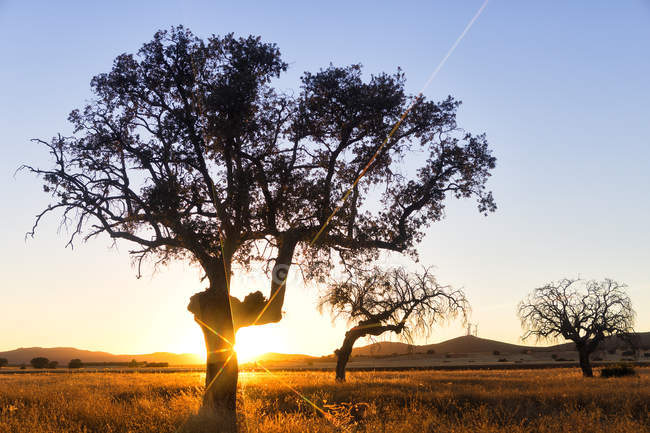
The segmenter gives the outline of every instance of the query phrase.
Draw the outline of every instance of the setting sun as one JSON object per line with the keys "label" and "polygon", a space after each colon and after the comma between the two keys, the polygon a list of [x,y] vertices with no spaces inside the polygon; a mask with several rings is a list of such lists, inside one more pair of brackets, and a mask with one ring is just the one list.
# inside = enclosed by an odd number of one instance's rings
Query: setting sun
{"label": "setting sun", "polygon": [[236,338],[235,349],[237,354],[238,362],[242,363],[249,362],[256,360],[259,356],[269,352],[287,352],[289,349],[286,337],[279,324],[269,324],[269,325],[250,327],[240,329],[237,333]]}

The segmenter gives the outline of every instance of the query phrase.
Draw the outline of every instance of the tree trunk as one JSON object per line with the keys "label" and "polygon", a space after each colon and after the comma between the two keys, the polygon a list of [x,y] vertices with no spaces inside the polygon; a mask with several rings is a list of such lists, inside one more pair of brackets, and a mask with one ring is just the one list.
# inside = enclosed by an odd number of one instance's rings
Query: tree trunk
{"label": "tree trunk", "polygon": [[590,352],[584,347],[578,347],[580,368],[582,369],[583,375],[585,377],[593,377],[593,373],[589,358]]}
{"label": "tree trunk", "polygon": [[382,325],[374,319],[368,319],[359,323],[359,325],[346,332],[344,342],[340,349],[335,350],[337,356],[336,375],[336,380],[341,382],[345,381],[345,369],[350,357],[354,345],[357,339],[369,335],[378,336],[385,332],[390,331],[400,334],[404,326],[402,323],[395,325]]}
{"label": "tree trunk", "polygon": [[188,308],[195,315],[195,319],[201,327],[203,332],[207,351],[206,370],[206,385],[201,412],[215,421],[214,432],[225,433],[237,432],[236,413],[236,398],[238,375],[238,369],[237,358],[233,348],[235,341],[235,334],[227,291],[225,287],[216,288],[212,285],[206,291],[195,294],[191,299]]}
{"label": "tree trunk", "polygon": [[342,347],[336,350],[337,359],[336,370],[336,380],[339,381],[344,382],[346,379],[345,375],[346,373],[345,369],[350,357],[352,350],[353,346],[356,341],[361,335],[354,329],[347,332]]}
{"label": "tree trunk", "polygon": [[268,300],[259,291],[247,295],[243,302],[235,297],[231,297],[228,290],[231,271],[231,260],[235,247],[224,240],[225,260],[211,262],[207,260],[201,263],[210,281],[210,287],[204,291],[193,295],[187,308],[194,314],[196,322],[200,325],[203,332],[207,351],[206,370],[206,387],[201,411],[211,419],[215,419],[214,432],[228,433],[237,431],[236,399],[238,376],[237,358],[234,349],[236,330],[242,327],[276,322],[281,319],[285,292],[285,278],[290,266],[297,239],[278,239],[278,254],[273,271],[271,286],[271,294]]}

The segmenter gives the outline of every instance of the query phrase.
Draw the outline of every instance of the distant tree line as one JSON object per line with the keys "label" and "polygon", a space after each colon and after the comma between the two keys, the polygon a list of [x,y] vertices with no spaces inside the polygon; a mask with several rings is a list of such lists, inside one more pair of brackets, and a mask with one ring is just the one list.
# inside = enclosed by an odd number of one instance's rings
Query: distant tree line
{"label": "distant tree line", "polygon": [[[169,362],[149,362],[145,361],[139,362],[134,359],[127,362],[84,362],[79,359],[71,359],[68,364],[68,369],[77,369],[85,367],[108,367],[113,366],[138,368],[136,367],[161,368],[169,367]],[[30,362],[31,366],[36,369],[53,369],[57,368],[59,364],[58,361],[51,361],[45,357],[35,357]],[[4,358],[0,358],[0,368],[4,366],[8,365],[8,360]],[[25,364],[21,364],[21,369],[24,369]]]}
{"label": "distant tree line", "polygon": [[43,369],[48,368],[53,369],[57,368],[58,364],[58,361],[51,361],[47,358],[43,357],[34,357],[30,362],[33,368],[38,369]]}

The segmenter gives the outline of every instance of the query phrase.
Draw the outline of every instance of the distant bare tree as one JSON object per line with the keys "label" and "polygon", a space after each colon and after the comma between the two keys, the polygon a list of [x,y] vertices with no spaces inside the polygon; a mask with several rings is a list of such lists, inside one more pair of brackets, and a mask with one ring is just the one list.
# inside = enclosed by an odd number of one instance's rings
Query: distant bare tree
{"label": "distant bare tree", "polygon": [[351,271],[346,281],[333,283],[321,298],[320,309],[329,308],[335,317],[344,317],[350,322],[357,322],[356,326],[346,332],[342,347],[335,352],[337,356],[336,380],[345,381],[345,368],[357,339],[367,336],[378,336],[390,330],[410,342],[414,333],[428,333],[434,322],[454,317],[461,313],[465,316],[470,307],[463,291],[440,285],[428,268],[416,273],[410,273],[402,268],[384,269],[375,267],[371,269]]}
{"label": "distant bare tree", "polygon": [[627,338],[633,333],[634,313],[630,300],[625,291],[627,286],[610,279],[599,281],[585,281],[577,279],[564,279],[557,282],[552,282],[536,289],[518,305],[518,315],[525,330],[524,339],[534,336],[538,339],[554,339],[561,337],[574,342],[579,355],[580,366],[585,377],[592,377],[593,373],[589,358],[590,355],[607,336]]}

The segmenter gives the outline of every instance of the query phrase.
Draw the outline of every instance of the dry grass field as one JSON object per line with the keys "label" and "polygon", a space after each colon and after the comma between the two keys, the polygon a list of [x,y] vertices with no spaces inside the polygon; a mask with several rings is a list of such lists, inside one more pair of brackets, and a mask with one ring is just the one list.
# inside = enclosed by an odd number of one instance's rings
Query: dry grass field
{"label": "dry grass field", "polygon": [[[242,373],[240,377],[240,432],[247,432],[469,432],[590,432],[650,432],[650,368],[639,368],[637,377],[609,379],[582,379],[577,369],[487,371],[352,372],[346,384],[335,383],[331,373],[314,372],[270,373]],[[200,403],[203,375],[195,373],[147,374],[92,373],[0,375],[0,433],[151,432],[199,431],[203,420],[196,415]],[[321,413],[287,387],[293,388],[325,411]]]}

